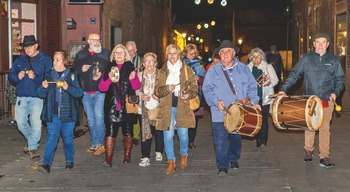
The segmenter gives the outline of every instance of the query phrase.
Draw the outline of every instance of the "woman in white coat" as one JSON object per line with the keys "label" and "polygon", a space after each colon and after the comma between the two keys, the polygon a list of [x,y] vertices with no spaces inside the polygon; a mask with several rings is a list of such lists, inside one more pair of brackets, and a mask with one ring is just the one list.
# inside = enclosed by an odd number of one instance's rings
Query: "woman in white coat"
{"label": "woman in white coat", "polygon": [[270,106],[273,102],[273,98],[269,97],[270,94],[274,94],[274,87],[279,81],[275,71],[272,65],[268,64],[266,61],[266,57],[263,51],[259,48],[255,48],[250,51],[249,58],[250,63],[247,65],[252,72],[254,77],[257,81],[258,87],[258,95],[260,98],[260,104],[262,107],[262,126],[260,131],[256,137],[256,143],[258,148],[263,148],[267,145],[268,135],[268,119]]}

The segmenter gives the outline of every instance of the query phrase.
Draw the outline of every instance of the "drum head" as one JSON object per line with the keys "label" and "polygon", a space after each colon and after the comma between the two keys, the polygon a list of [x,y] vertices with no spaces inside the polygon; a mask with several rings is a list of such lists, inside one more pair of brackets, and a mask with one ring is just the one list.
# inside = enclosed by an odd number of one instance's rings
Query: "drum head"
{"label": "drum head", "polygon": [[306,106],[305,114],[306,118],[306,122],[309,129],[315,131],[317,131],[320,127],[322,123],[323,117],[323,112],[322,101],[319,97],[315,96],[311,96],[308,100]]}
{"label": "drum head", "polygon": [[153,110],[157,108],[159,106],[159,102],[152,97],[151,96],[150,101],[145,102],[145,108],[150,109],[148,110]]}
{"label": "drum head", "polygon": [[227,110],[224,117],[224,124],[227,131],[232,133],[233,132],[237,132],[237,129],[241,123],[241,114],[240,105],[238,104],[231,104],[227,109]]}

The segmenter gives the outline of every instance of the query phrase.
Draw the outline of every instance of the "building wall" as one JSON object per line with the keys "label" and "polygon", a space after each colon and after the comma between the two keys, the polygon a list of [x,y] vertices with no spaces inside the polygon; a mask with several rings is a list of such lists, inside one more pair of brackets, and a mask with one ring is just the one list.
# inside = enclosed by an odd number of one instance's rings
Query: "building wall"
{"label": "building wall", "polygon": [[[336,43],[336,16],[337,12],[335,12],[336,9],[335,0],[294,0],[292,6],[292,16],[291,18],[292,34],[293,64],[297,62],[302,54],[308,52],[313,49],[312,43],[312,39],[308,38],[318,32],[322,32],[327,33],[330,37],[330,41],[329,50],[331,53],[335,53]],[[339,102],[343,105],[343,111],[350,111],[350,95],[349,91],[350,77],[350,70],[349,66],[350,62],[350,50],[349,52],[350,44],[350,36],[347,32],[347,46],[346,44],[347,53],[345,61],[345,68],[346,86],[345,91]],[[348,17],[350,9],[349,6],[350,0],[345,0],[344,4],[340,5],[343,7],[338,7],[338,10],[344,10]],[[347,29],[350,30],[350,21],[348,18],[347,23]],[[307,9],[311,6],[313,12],[310,15]]]}

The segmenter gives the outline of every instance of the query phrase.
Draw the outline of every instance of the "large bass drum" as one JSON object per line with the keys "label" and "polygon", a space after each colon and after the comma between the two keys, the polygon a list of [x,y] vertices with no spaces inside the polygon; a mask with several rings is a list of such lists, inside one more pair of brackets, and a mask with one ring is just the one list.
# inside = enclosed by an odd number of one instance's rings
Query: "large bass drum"
{"label": "large bass drum", "polygon": [[320,127],[322,123],[323,117],[323,111],[322,102],[320,98],[314,95],[312,96],[280,96],[276,97],[273,104],[272,113],[273,122],[278,129],[303,130],[317,131]]}
{"label": "large bass drum", "polygon": [[262,116],[260,111],[249,106],[244,105],[237,103],[233,103],[228,106],[224,118],[224,124],[225,128],[229,133],[234,134],[239,134],[251,137],[253,137],[257,134],[258,134],[261,128],[262,120]]}

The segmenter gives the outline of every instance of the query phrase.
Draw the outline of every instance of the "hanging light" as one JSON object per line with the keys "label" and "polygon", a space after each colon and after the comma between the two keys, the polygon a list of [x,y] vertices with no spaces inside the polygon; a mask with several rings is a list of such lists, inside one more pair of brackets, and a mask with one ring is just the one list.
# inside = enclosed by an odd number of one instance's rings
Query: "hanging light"
{"label": "hanging light", "polygon": [[198,30],[202,29],[201,28],[201,24],[198,24],[197,27]]}
{"label": "hanging light", "polygon": [[194,3],[198,5],[199,4],[201,3],[201,0],[194,0]]}
{"label": "hanging light", "polygon": [[207,0],[208,4],[213,4],[214,2],[214,0]]}
{"label": "hanging light", "polygon": [[211,20],[211,24],[210,22],[211,26],[215,26],[216,22],[213,20],[212,22]]}
{"label": "hanging light", "polygon": [[204,29],[205,27],[207,29],[209,26],[208,22],[207,24],[206,22],[204,25]]}
{"label": "hanging light", "polygon": [[221,0],[221,6],[226,6],[227,4],[227,0]]}

